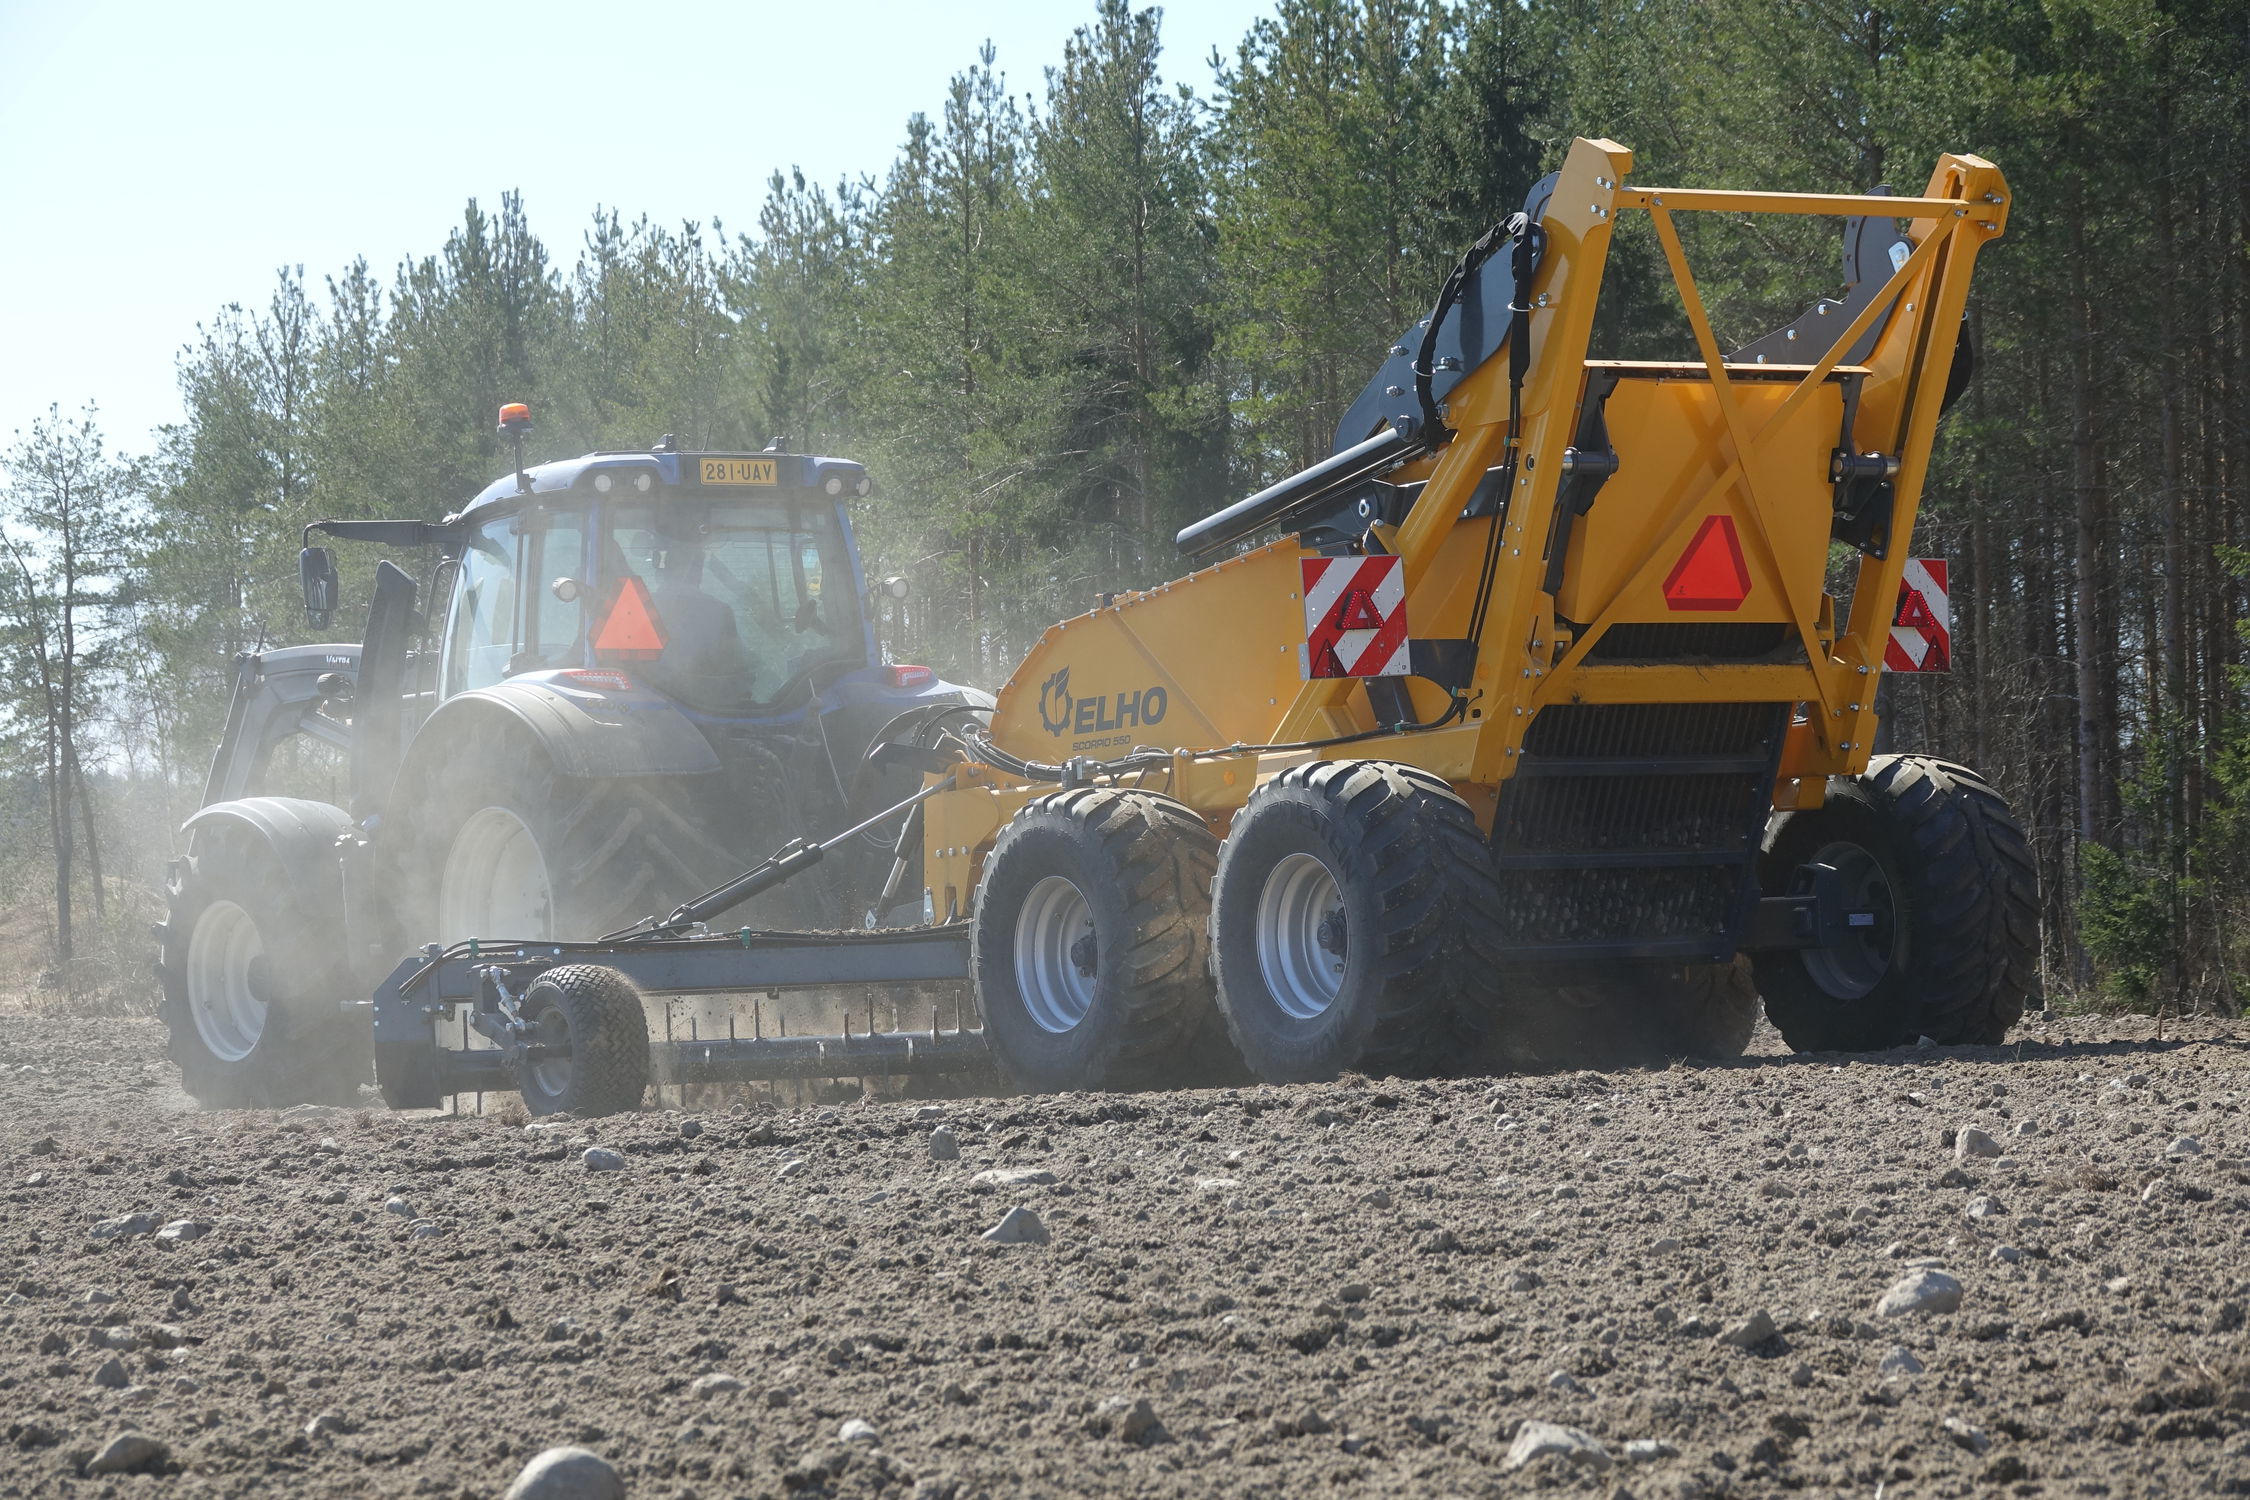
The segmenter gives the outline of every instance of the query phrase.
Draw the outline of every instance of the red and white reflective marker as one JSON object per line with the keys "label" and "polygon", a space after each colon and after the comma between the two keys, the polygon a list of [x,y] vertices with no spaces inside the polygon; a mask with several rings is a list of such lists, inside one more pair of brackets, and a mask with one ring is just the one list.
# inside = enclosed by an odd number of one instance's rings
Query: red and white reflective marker
{"label": "red and white reflective marker", "polygon": [[1310,558],[1301,560],[1307,642],[1300,652],[1304,677],[1311,679],[1408,675],[1410,657],[1401,559],[1395,556]]}
{"label": "red and white reflective marker", "polygon": [[1885,670],[1895,672],[1949,672],[1951,650],[1947,560],[1911,558],[1905,564],[1896,609],[1885,654]]}

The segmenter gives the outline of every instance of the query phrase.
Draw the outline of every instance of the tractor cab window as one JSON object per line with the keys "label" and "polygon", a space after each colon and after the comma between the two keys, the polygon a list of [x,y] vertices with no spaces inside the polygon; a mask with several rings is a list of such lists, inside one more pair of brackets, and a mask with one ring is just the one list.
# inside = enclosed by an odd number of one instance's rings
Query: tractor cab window
{"label": "tractor cab window", "polygon": [[784,698],[814,666],[863,658],[864,642],[856,597],[827,589],[827,581],[852,576],[842,531],[830,507],[765,500],[704,500],[683,498],[613,507],[603,544],[600,584],[604,615],[592,635],[596,659],[631,664],[658,689],[700,712],[742,712]]}
{"label": "tractor cab window", "polygon": [[575,664],[582,632],[581,605],[556,598],[549,584],[558,577],[578,577],[583,573],[584,518],[577,510],[542,506],[488,522],[469,533],[457,568],[444,646],[444,695],[492,685],[517,672]]}

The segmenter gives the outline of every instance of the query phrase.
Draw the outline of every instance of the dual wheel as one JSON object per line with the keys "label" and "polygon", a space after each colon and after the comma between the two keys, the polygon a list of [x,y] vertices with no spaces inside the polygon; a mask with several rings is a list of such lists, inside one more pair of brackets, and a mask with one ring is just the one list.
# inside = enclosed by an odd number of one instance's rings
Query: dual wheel
{"label": "dual wheel", "polygon": [[1424,1076],[1473,1066],[1582,1067],[1739,1056],[1762,1008],[1795,1051],[1881,1051],[1925,1035],[1946,1045],[1999,1042],[2036,990],[2038,886],[2029,843],[1997,792],[1969,769],[1923,756],[1885,756],[1861,776],[1832,778],[1822,808],[1779,814],[1769,826],[1758,873],[1768,895],[1787,895],[1809,865],[1833,869],[1849,924],[1829,947],[1767,951],[1717,964],[1591,964],[1537,973],[1510,972],[1496,940],[1499,877],[1469,808],[1445,782],[1413,768],[1381,762],[1322,762],[1286,770],[1252,795],[1221,845],[1194,811],[1156,793],[1101,788],[1061,792],[1035,801],[1005,828],[990,855],[973,922],[973,971],[992,1049],[1013,1081],[1028,1089],[1128,1088],[1213,1082],[1240,1068],[1269,1083],[1322,1080],[1346,1071]]}
{"label": "dual wheel", "polygon": [[1466,1053],[1482,1029],[1491,965],[1477,941],[1495,928],[1493,866],[1468,806],[1443,781],[1408,766],[1338,761],[1291,768],[1261,788],[1237,816],[1223,847],[1193,810],[1155,793],[1107,788],[1069,790],[1034,801],[1004,829],[988,860],[972,927],[972,966],[990,1043],[1012,1080],[1028,1089],[1124,1088],[1223,1082],[1244,1070],[1272,1083],[1331,1078],[1346,1070],[1395,1075],[1439,1072]]}

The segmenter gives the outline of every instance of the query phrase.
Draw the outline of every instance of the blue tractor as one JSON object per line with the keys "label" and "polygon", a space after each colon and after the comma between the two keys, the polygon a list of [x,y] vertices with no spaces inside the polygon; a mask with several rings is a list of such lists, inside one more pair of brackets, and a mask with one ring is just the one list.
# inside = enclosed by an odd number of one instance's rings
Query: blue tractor
{"label": "blue tractor", "polygon": [[[753,857],[891,805],[919,784],[916,749],[991,707],[991,696],[883,658],[847,509],[870,488],[861,464],[772,448],[756,453],[605,451],[525,469],[520,450],[529,412],[509,406],[500,425],[517,440],[517,468],[442,521],[320,521],[309,527],[300,565],[312,624],[327,626],[339,594],[335,558],[311,534],[376,544],[423,559],[421,579],[387,560],[377,564],[365,636],[356,644],[294,646],[243,654],[201,809],[187,821],[159,937],[163,1019],[187,1090],[207,1106],[271,1106],[350,1096],[367,1076],[371,1045],[363,997],[403,951],[466,938],[589,939],[619,930],[720,882]],[[805,878],[776,889],[746,913],[751,926],[862,928],[923,895],[916,854],[881,824]]]}

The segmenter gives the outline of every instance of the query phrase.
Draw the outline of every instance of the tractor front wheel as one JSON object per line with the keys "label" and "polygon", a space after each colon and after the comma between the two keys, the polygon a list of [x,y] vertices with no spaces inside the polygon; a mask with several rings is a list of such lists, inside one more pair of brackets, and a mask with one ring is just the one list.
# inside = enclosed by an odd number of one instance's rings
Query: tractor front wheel
{"label": "tractor front wheel", "polygon": [[1211,1061],[1193,1054],[1216,1041],[1208,961],[1208,915],[1216,842],[1200,817],[1175,800],[1144,792],[1094,788],[1061,792],[1035,800],[1005,826],[986,862],[972,921],[972,971],[989,1043],[1004,1072],[1020,1089],[1043,1091],[1166,1086],[1207,1068]]}
{"label": "tractor front wheel", "polygon": [[223,825],[198,831],[168,890],[168,919],[162,930],[159,969],[169,1055],[181,1071],[185,1090],[207,1108],[280,1107],[311,1102],[354,1102],[370,1061],[367,1023],[341,1006],[355,992],[334,926],[262,839],[245,829]]}
{"label": "tractor front wheel", "polygon": [[1874,1051],[1909,1043],[1922,1035],[1944,1044],[1989,1044],[2001,1041],[2036,989],[2039,902],[2036,869],[2027,839],[1997,791],[1970,769],[1926,756],[1878,756],[1863,776],[1831,778],[1822,807],[1782,814],[1770,826],[1760,868],[1767,892],[1779,895],[1800,867],[1817,862],[1836,869],[1850,925],[1831,947],[1759,953],[1754,964],[1768,1014],[1791,1047],[1801,1051]]}

